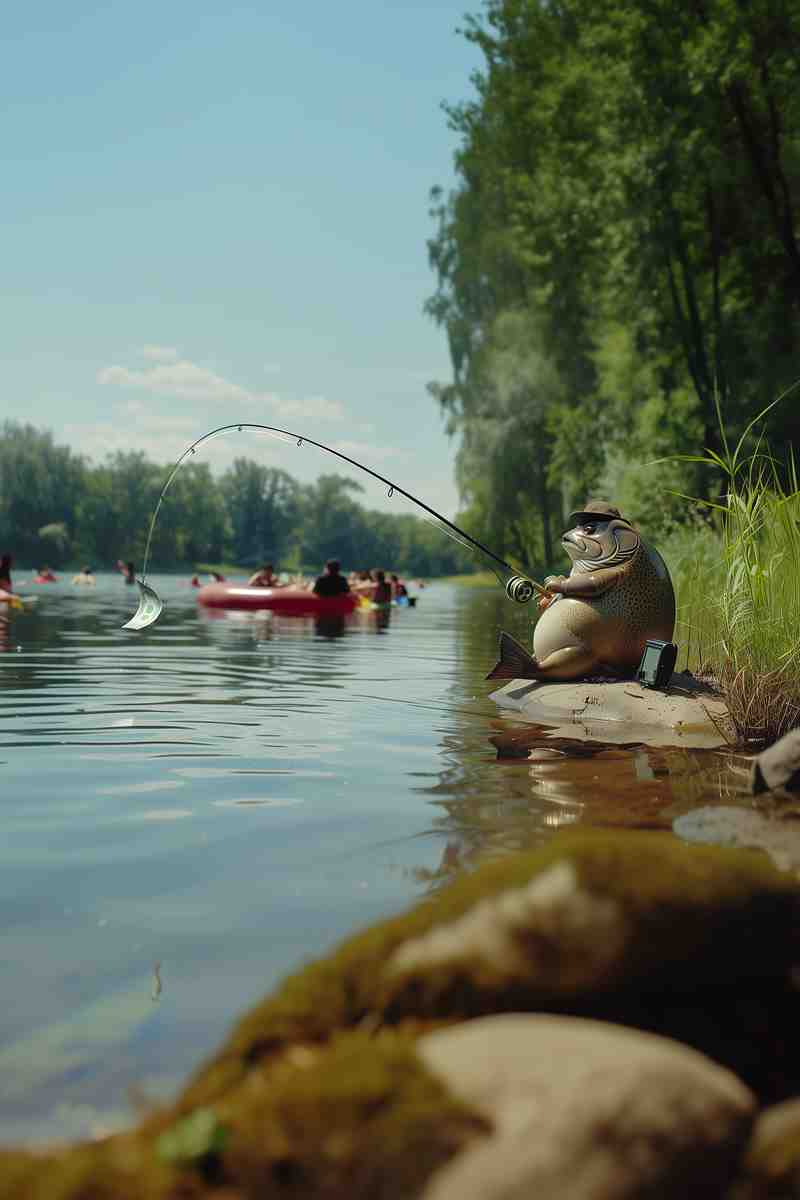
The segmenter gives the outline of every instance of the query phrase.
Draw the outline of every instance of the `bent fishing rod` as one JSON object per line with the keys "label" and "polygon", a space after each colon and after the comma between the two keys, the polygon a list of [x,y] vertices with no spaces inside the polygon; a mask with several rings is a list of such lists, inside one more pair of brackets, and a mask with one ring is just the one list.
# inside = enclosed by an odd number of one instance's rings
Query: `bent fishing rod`
{"label": "bent fishing rod", "polygon": [[546,593],[543,586],[523,575],[478,540],[443,516],[425,502],[371,468],[344,453],[305,435],[260,423],[236,422],[213,429],[192,442],[175,463],[163,487],[152,516],[146,542],[141,579],[137,580],[140,591],[140,603],[136,615],[122,628],[141,629],[154,622],[162,611],[163,605],[155,590],[146,583],[151,543],[158,515],[166,493],[179,470],[204,442],[228,432],[250,430],[265,432],[287,443],[294,441],[298,447],[309,444],[333,456],[366,473],[386,486],[388,499],[398,493],[427,513],[446,534],[469,549],[477,549],[491,560],[489,564],[503,586],[508,597],[521,604],[527,603],[535,592]]}

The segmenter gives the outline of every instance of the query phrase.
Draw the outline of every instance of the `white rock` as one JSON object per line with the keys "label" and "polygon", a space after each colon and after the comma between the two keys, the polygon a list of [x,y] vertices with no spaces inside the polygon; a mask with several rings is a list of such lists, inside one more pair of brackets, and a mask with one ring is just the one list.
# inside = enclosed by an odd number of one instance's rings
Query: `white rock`
{"label": "white rock", "polygon": [[515,1014],[478,1019],[422,1037],[417,1045],[421,1058],[453,1093],[489,1117],[494,1133],[473,1143],[432,1176],[421,1200],[631,1200],[645,1197],[708,1200],[726,1180],[751,1129],[756,1099],[735,1076],[695,1051],[671,1040],[605,1023],[573,1018]]}
{"label": "white rock", "polygon": [[389,959],[389,971],[417,971],[430,966],[476,960],[509,977],[534,974],[540,957],[552,972],[553,960],[578,961],[597,970],[617,959],[628,930],[621,907],[616,901],[581,888],[573,863],[563,859],[525,885],[479,901],[461,917],[402,944]]}

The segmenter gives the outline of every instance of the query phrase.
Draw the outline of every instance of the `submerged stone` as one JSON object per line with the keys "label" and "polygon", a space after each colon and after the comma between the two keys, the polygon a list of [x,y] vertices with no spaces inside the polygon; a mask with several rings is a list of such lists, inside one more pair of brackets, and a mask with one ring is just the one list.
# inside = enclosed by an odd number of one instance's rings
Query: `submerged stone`
{"label": "submerged stone", "polygon": [[698,808],[675,819],[673,826],[675,834],[689,842],[723,846],[757,848],[763,850],[780,870],[800,872],[800,830],[794,822],[786,822],[749,809],[721,805]]}

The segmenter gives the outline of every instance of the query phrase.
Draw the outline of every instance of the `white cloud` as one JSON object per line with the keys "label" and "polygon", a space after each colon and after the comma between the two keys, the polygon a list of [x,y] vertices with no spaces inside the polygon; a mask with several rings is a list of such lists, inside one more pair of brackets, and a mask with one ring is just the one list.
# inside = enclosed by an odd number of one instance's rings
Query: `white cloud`
{"label": "white cloud", "polygon": [[153,344],[147,344],[141,348],[141,356],[149,360],[159,362],[173,362],[178,360],[179,356],[179,352],[176,347]]}
{"label": "white cloud", "polygon": [[275,415],[288,420],[296,418],[314,420],[341,421],[345,415],[345,410],[339,401],[329,399],[321,395],[308,397],[303,399],[284,399],[272,394],[267,400]]}
{"label": "white cloud", "polygon": [[[284,397],[274,392],[254,391],[241,386],[205,367],[186,359],[173,361],[161,361],[152,366],[136,368],[113,364],[102,368],[97,373],[97,382],[102,385],[139,390],[155,395],[202,401],[234,401],[250,408],[256,406],[265,407],[274,418],[284,420],[341,421],[345,416],[345,409],[340,402],[321,395],[299,398]],[[169,348],[150,347],[156,350],[165,350]]]}
{"label": "white cloud", "polygon": [[251,398],[251,393],[207,369],[187,360],[179,360],[172,363],[164,363],[149,367],[137,369],[114,365],[103,368],[97,374],[97,383],[143,390],[155,394],[198,400],[238,400],[248,402]]}

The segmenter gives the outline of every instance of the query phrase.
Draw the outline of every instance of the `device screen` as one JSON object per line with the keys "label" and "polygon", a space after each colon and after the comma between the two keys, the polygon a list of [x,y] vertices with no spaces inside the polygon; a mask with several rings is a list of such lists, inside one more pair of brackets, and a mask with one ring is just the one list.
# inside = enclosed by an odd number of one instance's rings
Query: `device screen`
{"label": "device screen", "polygon": [[643,674],[650,678],[655,678],[658,667],[661,654],[661,648],[648,645],[645,650],[641,668]]}

